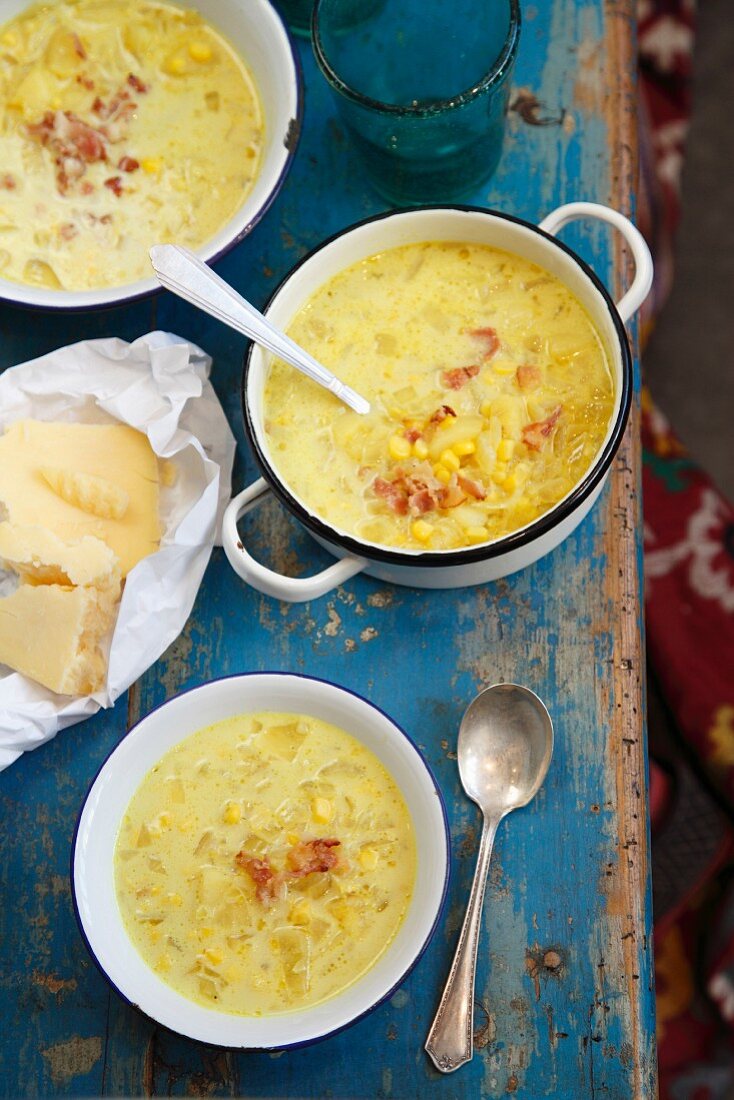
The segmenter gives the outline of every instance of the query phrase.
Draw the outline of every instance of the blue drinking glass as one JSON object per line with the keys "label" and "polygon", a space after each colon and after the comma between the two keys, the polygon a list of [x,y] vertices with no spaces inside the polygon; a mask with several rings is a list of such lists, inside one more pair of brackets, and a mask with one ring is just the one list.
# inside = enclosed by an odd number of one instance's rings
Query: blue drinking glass
{"label": "blue drinking glass", "polygon": [[456,200],[473,192],[493,174],[501,153],[511,74],[518,46],[520,27],[519,0],[388,0],[366,2],[361,21],[354,26],[355,0],[315,0],[311,37],[318,64],[333,90],[342,121],[363,160],[368,177],[380,193],[394,205],[430,204]]}

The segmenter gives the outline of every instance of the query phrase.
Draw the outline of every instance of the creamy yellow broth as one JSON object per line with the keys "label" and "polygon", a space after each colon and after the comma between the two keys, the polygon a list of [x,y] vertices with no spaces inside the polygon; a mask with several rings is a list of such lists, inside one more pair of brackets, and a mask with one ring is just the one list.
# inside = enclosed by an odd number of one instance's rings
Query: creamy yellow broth
{"label": "creamy yellow broth", "polygon": [[393,547],[444,549],[483,543],[516,530],[550,509],[584,476],[605,437],[614,405],[614,387],[605,349],[584,308],[561,282],[535,265],[509,253],[481,245],[428,242],[385,251],[347,268],[320,288],[290,324],[289,335],[372,403],[372,413],[361,417],[281,361],[273,362],[265,384],[265,428],[276,470],[299,498],[325,521],[364,540]]}
{"label": "creamy yellow broth", "polygon": [[414,885],[416,854],[411,816],[394,781],[375,756],[347,732],[314,718],[268,711],[236,717],[204,728],[168,752],[144,779],[130,803],[121,826],[114,857],[117,897],[128,934],[144,959],[164,980],[189,999],[232,1014],[264,1015],[302,1008],[336,995],[372,967],[394,937],[407,911]]}
{"label": "creamy yellow broth", "polygon": [[171,241],[197,248],[211,238],[239,208],[258,174],[264,124],[257,91],[249,71],[229,43],[195,12],[154,0],[60,0],[33,6],[0,29],[0,277],[56,289],[79,290],[123,284],[151,275],[147,251],[153,243]]}

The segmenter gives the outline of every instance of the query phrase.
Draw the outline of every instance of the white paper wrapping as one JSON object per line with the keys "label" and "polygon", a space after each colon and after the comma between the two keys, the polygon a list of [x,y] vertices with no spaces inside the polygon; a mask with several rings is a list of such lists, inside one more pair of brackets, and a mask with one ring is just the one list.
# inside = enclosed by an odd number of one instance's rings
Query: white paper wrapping
{"label": "white paper wrapping", "polygon": [[[60,696],[0,664],[0,771],[25,752],[49,740],[60,730],[109,706],[156,660],[184,628],[218,533],[221,517],[230,496],[235,442],[222,408],[208,379],[211,359],[199,348],[169,333],[153,332],[129,344],[117,338],[80,342],[0,373],[0,432],[15,420],[29,418],[90,423],[123,422],[145,433],[158,456],[174,460],[179,475],[174,487],[161,487],[160,507],[163,532],[159,551],[142,560],[127,577],[110,648],[106,689],[89,697]],[[0,572],[0,592],[9,579]]]}

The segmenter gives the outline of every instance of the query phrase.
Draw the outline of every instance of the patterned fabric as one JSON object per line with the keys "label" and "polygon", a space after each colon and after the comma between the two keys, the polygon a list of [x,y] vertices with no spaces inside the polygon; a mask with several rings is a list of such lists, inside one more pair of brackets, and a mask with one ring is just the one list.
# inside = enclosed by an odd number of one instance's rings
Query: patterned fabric
{"label": "patterned fabric", "polygon": [[[649,670],[678,736],[657,739],[651,722],[651,777],[652,849],[660,1086],[661,1100],[730,1100],[734,1095],[734,714],[734,509],[687,453],[666,420],[644,392],[642,424],[645,540],[646,616]],[[690,107],[690,85],[695,9],[693,0],[641,0],[638,7],[641,133],[640,222],[656,258],[656,285],[643,321],[643,340],[668,294],[672,279],[673,240],[680,213],[680,179]]]}

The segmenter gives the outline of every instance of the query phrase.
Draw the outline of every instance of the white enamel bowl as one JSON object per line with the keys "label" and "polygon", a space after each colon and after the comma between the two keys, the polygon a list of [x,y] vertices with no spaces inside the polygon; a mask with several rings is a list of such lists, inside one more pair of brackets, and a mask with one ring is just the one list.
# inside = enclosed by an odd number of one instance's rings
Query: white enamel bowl
{"label": "white enamel bowl", "polygon": [[[204,260],[214,262],[248,234],[263,216],[280,190],[291,164],[299,138],[303,107],[302,79],[296,50],[280,16],[268,0],[174,0],[180,6],[194,8],[229,40],[248,66],[258,87],[265,119],[265,142],[260,171],[253,188],[236,214],[196,253]],[[0,278],[0,299],[27,307],[70,310],[90,309],[128,302],[161,289],[151,269],[151,277],[124,285],[81,291],[68,291],[29,286]],[[0,23],[6,23],[30,5],[27,0],[4,0],[0,7]],[[217,156],[217,149],[211,149],[212,158]]]}
{"label": "white enamel bowl", "polygon": [[[447,890],[449,870],[448,828],[442,796],[428,767],[411,739],[382,711],[354,693],[324,681],[287,673],[252,673],[213,681],[175,697],[143,718],[110,754],[91,786],[80,813],[72,846],[71,867],[74,905],[81,932],[98,967],[123,998],[166,1027],[191,1038],[230,1048],[280,1049],[302,1045],[330,1035],[368,1013],[396,989],[420,957],[435,931]],[[411,905],[394,941],[372,969],[340,995],[306,1010],[262,1018],[237,1016],[210,1009],[184,998],[147,967],[126,933],[116,901],[113,871],[113,852],[121,820],[131,798],[144,776],[168,749],[204,726],[241,713],[274,709],[314,716],[347,730],[373,752],[391,773],[402,793],[414,822],[417,851],[417,878]]]}
{"label": "white enamel bowl", "polygon": [[[312,252],[291,272],[270,301],[265,314],[283,330],[316,289],[345,268],[384,249],[425,241],[455,241],[493,245],[536,263],[563,281],[586,308],[606,347],[615,383],[615,404],[607,434],[586,474],[570,493],[545,514],[512,534],[469,548],[439,551],[397,549],[363,541],[318,517],[282,480],[264,430],[263,395],[269,353],[254,345],[248,354],[243,385],[243,407],[248,436],[264,475],[232,500],[224,518],[223,543],[230,564],[243,579],[260,591],[283,600],[299,601],[317,598],[360,571],[392,583],[430,588],[455,588],[492,581],[523,568],[554,549],[581,522],[599,495],[627,423],[632,389],[632,361],[624,325],[643,303],[652,283],[652,262],[649,250],[637,229],[622,214],[593,203],[574,203],[557,209],[538,226],[498,212],[458,206],[425,208],[381,215],[349,228]],[[286,578],[254,561],[237,530],[237,520],[272,491],[327,550],[340,560],[312,578]],[[632,286],[616,305],[588,265],[553,236],[564,224],[578,218],[594,218],[609,223],[623,234],[636,266]]]}

